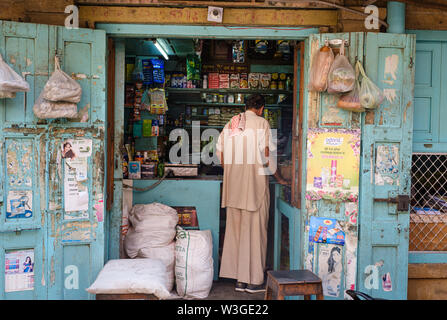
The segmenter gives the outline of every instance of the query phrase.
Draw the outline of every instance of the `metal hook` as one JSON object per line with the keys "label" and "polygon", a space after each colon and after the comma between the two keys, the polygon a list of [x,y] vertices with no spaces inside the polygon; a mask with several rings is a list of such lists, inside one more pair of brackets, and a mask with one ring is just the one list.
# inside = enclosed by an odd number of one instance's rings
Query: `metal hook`
{"label": "metal hook", "polygon": [[349,46],[349,40],[338,39],[334,39],[328,40],[330,39],[325,39],[325,45],[337,46],[341,46],[343,43],[344,41],[344,47]]}

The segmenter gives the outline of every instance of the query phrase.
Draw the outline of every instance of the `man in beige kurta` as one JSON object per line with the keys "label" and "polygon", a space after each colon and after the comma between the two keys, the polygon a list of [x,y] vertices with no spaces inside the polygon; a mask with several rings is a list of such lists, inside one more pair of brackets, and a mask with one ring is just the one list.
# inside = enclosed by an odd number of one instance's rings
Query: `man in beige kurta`
{"label": "man in beige kurta", "polygon": [[[276,150],[268,121],[261,117],[265,103],[263,97],[259,95],[254,95],[247,100],[245,116],[245,129],[240,133],[234,136],[230,136],[231,121],[226,125],[219,137],[217,144],[218,157],[223,165],[224,171],[222,195],[222,206],[227,208],[226,228],[221,262],[220,277],[236,279],[236,291],[246,291],[252,293],[264,291],[264,274],[267,244],[267,230],[269,214],[270,197],[269,190],[269,176],[272,166],[271,152]],[[275,176],[279,183],[288,183],[275,171]]]}

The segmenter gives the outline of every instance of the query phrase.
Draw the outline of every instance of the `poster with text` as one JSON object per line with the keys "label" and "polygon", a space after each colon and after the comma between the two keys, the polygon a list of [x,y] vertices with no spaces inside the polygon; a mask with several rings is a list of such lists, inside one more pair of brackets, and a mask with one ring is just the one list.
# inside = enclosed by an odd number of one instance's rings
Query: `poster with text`
{"label": "poster with text", "polygon": [[79,211],[84,211],[88,210],[89,199],[88,188],[88,165],[87,158],[83,157],[72,160],[66,159],[65,163],[64,182],[64,207],[66,212]]}
{"label": "poster with text", "polygon": [[10,292],[30,290],[34,290],[34,250],[30,249],[31,250],[22,250],[6,252],[5,255],[5,292]]}
{"label": "poster with text", "polygon": [[307,168],[306,199],[311,200],[318,200],[322,199],[345,202],[348,201],[357,201],[358,197],[359,183],[360,151],[360,130],[323,128],[315,128],[308,131],[307,146]]}

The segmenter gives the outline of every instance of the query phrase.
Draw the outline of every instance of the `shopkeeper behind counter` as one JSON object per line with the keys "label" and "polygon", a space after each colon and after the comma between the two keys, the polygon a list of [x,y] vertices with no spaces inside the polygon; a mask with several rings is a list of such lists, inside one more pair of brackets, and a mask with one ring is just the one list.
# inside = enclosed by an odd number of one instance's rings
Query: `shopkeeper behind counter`
{"label": "shopkeeper behind counter", "polygon": [[269,187],[269,175],[273,174],[279,184],[288,184],[276,170],[276,159],[271,156],[276,147],[268,121],[261,117],[265,104],[264,96],[259,95],[252,95],[246,101],[246,112],[234,116],[225,126],[219,137],[217,144],[217,155],[224,169],[222,200],[222,207],[226,207],[227,218],[220,273],[220,277],[237,279],[235,290],[253,293],[264,291],[264,272],[266,259],[267,237],[270,198]]}

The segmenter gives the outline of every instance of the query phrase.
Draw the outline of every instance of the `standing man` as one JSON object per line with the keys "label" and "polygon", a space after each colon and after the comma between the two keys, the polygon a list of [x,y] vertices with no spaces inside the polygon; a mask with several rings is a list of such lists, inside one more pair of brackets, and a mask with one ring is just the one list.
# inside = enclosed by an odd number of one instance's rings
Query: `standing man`
{"label": "standing man", "polygon": [[288,184],[276,170],[276,159],[271,158],[271,151],[276,151],[276,146],[273,140],[269,124],[262,116],[265,104],[264,96],[258,95],[251,95],[246,102],[246,112],[233,117],[221,133],[217,143],[217,155],[224,169],[222,200],[222,206],[227,208],[226,228],[221,262],[220,277],[237,279],[235,290],[253,293],[265,291],[264,279],[267,245],[267,232],[270,200],[269,187],[269,175],[273,174],[279,183]]}

